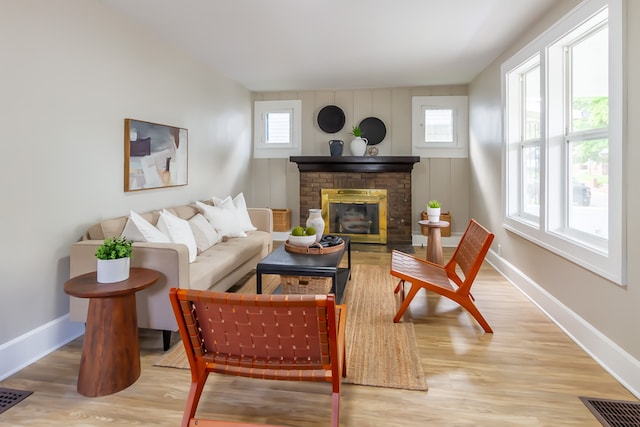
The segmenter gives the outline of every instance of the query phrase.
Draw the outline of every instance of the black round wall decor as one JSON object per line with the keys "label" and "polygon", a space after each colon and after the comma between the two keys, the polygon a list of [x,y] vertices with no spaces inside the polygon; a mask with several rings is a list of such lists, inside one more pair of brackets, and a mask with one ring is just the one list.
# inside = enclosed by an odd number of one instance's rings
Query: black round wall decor
{"label": "black round wall decor", "polygon": [[318,125],[323,132],[330,133],[335,133],[340,131],[344,127],[345,121],[345,115],[341,108],[337,106],[333,105],[329,105],[322,108],[318,114],[317,121]]}
{"label": "black round wall decor", "polygon": [[378,144],[385,138],[386,134],[386,127],[384,123],[379,119],[375,117],[369,117],[364,119],[360,123],[360,127],[362,132],[362,136],[368,140],[368,144],[369,146]]}

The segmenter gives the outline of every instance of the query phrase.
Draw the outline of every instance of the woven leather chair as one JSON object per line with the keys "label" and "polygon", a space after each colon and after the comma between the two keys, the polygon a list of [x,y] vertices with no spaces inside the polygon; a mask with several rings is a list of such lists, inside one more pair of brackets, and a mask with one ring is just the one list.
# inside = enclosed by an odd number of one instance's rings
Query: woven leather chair
{"label": "woven leather chair", "polygon": [[170,292],[170,298],[190,366],[192,381],[182,422],[183,427],[191,425],[206,426],[216,426],[232,424],[228,422],[199,419],[194,416],[206,381],[210,372],[255,378],[277,380],[330,382],[332,386],[332,426],[339,426],[339,406],[342,377],[346,377],[345,345],[346,306],[336,305],[334,295],[254,295],[189,290],[172,288]]}
{"label": "woven leather chair", "polygon": [[[455,301],[470,313],[488,334],[494,332],[475,305],[473,296],[470,292],[472,285],[495,236],[472,218],[453,255],[447,264],[443,266],[397,251],[392,251],[391,275],[401,278],[394,293],[401,291],[404,297],[404,284],[409,281],[412,285],[399,310],[394,318],[394,322],[398,322],[421,287]],[[463,278],[456,271],[458,267],[462,270]],[[452,284],[456,284],[456,289]]]}

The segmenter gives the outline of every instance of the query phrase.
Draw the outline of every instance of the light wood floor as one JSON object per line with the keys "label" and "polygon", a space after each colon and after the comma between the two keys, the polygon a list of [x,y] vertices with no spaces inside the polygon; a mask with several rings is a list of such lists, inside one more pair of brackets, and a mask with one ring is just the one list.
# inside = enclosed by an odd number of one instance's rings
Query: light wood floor
{"label": "light wood floor", "polygon": [[[419,295],[411,309],[429,390],[422,392],[351,385],[344,385],[341,403],[341,426],[348,426],[601,426],[577,396],[583,396],[627,400],[637,400],[571,340],[536,307],[489,266],[485,264],[474,286],[476,302],[494,330],[495,334],[484,334],[472,318],[453,304],[436,296]],[[162,352],[160,333],[153,331],[141,331],[142,373],[140,379],[127,389],[110,396],[99,398],[86,398],[77,393],[76,384],[82,338],[76,340],[1,382],[0,387],[35,391],[27,399],[0,415],[0,426],[85,426],[138,425],[178,426],[181,419],[190,379],[189,371],[151,366]],[[201,401],[199,415],[228,420],[261,422],[292,426],[327,426],[330,415],[330,390],[326,384],[288,383],[216,376],[210,379]],[[353,252],[353,263],[388,264],[391,257],[388,253]],[[415,248],[418,254],[424,256],[424,248]],[[445,250],[445,259],[452,252]]]}

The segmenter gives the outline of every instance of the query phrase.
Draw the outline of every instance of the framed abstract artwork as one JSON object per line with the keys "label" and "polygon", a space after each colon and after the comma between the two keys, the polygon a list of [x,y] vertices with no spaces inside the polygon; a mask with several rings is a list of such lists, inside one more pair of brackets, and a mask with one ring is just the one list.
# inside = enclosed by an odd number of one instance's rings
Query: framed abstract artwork
{"label": "framed abstract artwork", "polygon": [[124,168],[124,188],[125,192],[187,185],[188,170],[187,165],[188,133],[187,129],[126,118],[124,129],[125,151]]}

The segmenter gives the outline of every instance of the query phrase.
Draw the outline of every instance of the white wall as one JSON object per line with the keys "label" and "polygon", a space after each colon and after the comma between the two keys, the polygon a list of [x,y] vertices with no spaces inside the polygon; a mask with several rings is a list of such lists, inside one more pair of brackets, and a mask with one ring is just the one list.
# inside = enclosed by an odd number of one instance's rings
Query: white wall
{"label": "white wall", "polygon": [[[68,297],[63,291],[63,284],[69,277],[69,248],[89,225],[101,219],[128,213],[129,209],[144,211],[244,191],[251,205],[251,102],[249,90],[220,76],[155,38],[95,0],[21,1],[2,0],[0,18],[0,101],[2,209],[0,259],[0,361],[25,335],[50,327],[64,335],[64,317],[68,312]],[[127,193],[123,191],[124,118],[132,118],[186,128],[189,132],[188,186]],[[59,336],[52,341],[64,340],[66,336]]]}
{"label": "white wall", "polygon": [[[479,75],[469,87],[470,114],[470,199],[471,215],[497,234],[492,248],[502,245],[502,258],[494,252],[489,259],[499,268],[597,360],[634,392],[640,396],[640,341],[637,327],[640,323],[640,266],[635,262],[638,258],[640,230],[633,214],[640,207],[634,183],[640,181],[640,170],[633,166],[640,161],[640,155],[637,142],[640,138],[640,127],[634,118],[640,114],[640,55],[634,41],[640,39],[639,26],[629,25],[627,50],[628,100],[628,113],[629,121],[625,179],[629,186],[625,201],[628,218],[627,231],[628,272],[629,285],[621,287],[574,264],[565,259],[505,230],[500,215],[502,179],[501,173],[502,127],[502,114],[500,84],[500,64],[579,2],[577,1],[560,2],[553,12]],[[630,24],[640,19],[640,2],[629,1],[627,19]]]}
{"label": "white wall", "polygon": [[[385,124],[387,131],[386,138],[377,146],[380,156],[412,156],[411,121],[412,96],[467,95],[467,85],[451,86],[357,90],[253,93],[254,100],[273,100],[302,99],[302,155],[315,156],[329,156],[328,140],[339,139],[345,141],[343,155],[350,156],[349,143],[353,138],[349,133],[354,125],[359,124],[363,118],[372,116],[381,119]],[[412,229],[414,234],[420,234],[420,228],[417,222],[426,202],[434,197],[442,202],[444,211],[451,211],[453,218],[453,231],[463,233],[469,219],[468,159],[436,159],[422,158],[420,162],[415,164],[412,174],[412,207],[413,217]],[[256,205],[277,208],[292,208],[292,226],[300,223],[299,200],[299,173],[296,164],[284,159],[262,159],[254,161],[254,190]],[[328,134],[321,130],[316,122],[318,113],[325,105],[337,105],[345,112],[345,127],[337,134]],[[304,212],[301,219],[307,218]]]}

